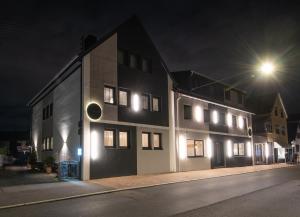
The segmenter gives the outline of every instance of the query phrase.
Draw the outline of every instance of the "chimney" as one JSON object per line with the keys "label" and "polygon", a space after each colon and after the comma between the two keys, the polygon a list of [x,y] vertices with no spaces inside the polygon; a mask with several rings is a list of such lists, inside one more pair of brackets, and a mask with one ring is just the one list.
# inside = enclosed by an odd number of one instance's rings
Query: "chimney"
{"label": "chimney", "polygon": [[97,41],[97,37],[93,35],[90,34],[86,36],[82,36],[81,39],[81,51],[85,51],[92,47],[92,45],[94,45]]}

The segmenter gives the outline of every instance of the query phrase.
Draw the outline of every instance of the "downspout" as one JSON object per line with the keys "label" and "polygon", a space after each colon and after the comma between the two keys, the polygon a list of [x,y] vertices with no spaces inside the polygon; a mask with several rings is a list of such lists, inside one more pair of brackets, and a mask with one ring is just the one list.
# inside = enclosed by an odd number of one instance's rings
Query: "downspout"
{"label": "downspout", "polygon": [[176,93],[176,120],[175,127],[176,143],[176,162],[177,162],[176,164],[177,172],[180,172],[180,167],[179,150],[179,136],[177,132],[177,124],[179,129],[179,101],[182,97],[181,94],[177,94],[180,96],[178,97]]}

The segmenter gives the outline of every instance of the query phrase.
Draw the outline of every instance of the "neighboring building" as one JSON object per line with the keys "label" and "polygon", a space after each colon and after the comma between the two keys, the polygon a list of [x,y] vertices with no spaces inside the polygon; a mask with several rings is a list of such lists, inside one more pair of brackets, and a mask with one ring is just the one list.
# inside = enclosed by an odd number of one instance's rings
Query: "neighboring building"
{"label": "neighboring building", "polygon": [[255,164],[261,164],[279,162],[285,160],[285,148],[288,148],[287,120],[288,116],[282,99],[279,93],[273,93],[275,94],[257,96],[252,98],[248,99],[248,107],[256,114],[253,118],[253,126],[255,158]]}
{"label": "neighboring building", "polygon": [[23,152],[19,152],[17,149],[18,146],[27,145],[29,144],[30,136],[29,132],[23,131],[1,131],[0,134],[0,154],[10,156],[16,158],[16,162],[14,163],[21,164],[25,164],[26,162],[26,154]]}
{"label": "neighboring building", "polygon": [[194,71],[180,71],[173,73],[174,81],[174,99],[176,136],[177,144],[180,154],[178,161],[179,171],[206,169],[222,167],[243,166],[252,165],[252,139],[251,130],[252,126],[251,119],[251,113],[246,110],[244,105],[245,93],[235,88],[231,88],[227,85],[209,78]]}
{"label": "neighboring building", "polygon": [[[245,93],[190,71],[184,72],[169,72],[164,62],[139,20],[135,16],[122,24],[99,40],[93,36],[89,36],[84,39],[81,53],[77,56],[52,79],[29,103],[32,108],[32,141],[37,150],[38,160],[42,161],[48,156],[54,156],[57,162],[63,165],[70,163],[80,165],[80,173],[76,175],[84,180],[96,178],[129,175],[158,173],[193,170],[230,166],[252,165],[251,138],[251,113],[246,111],[244,105]],[[202,81],[208,88],[190,89],[200,86]],[[185,76],[187,80],[183,80],[180,76]],[[189,82],[199,82],[194,84]]]}

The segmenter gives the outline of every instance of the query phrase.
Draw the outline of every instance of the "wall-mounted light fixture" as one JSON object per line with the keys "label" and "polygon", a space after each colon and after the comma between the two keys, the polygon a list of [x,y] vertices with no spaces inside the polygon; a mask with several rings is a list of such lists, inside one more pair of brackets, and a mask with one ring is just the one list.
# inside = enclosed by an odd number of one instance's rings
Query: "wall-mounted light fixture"
{"label": "wall-mounted light fixture", "polygon": [[228,127],[230,127],[231,128],[233,123],[232,116],[232,114],[231,113],[227,113],[226,118],[227,123]]}
{"label": "wall-mounted light fixture", "polygon": [[197,105],[198,106],[194,106],[194,117],[196,122],[203,122],[203,108],[201,106]]}
{"label": "wall-mounted light fixture", "polygon": [[208,137],[206,140],[206,150],[207,150],[206,154],[208,158],[212,158],[213,154],[213,149],[212,145],[213,147],[212,140]]}
{"label": "wall-mounted light fixture", "polygon": [[238,127],[241,129],[245,128],[244,127],[244,120],[242,116],[240,116],[242,115],[238,116]]}
{"label": "wall-mounted light fixture", "polygon": [[132,97],[132,107],[133,111],[138,112],[140,109],[140,98],[138,94],[133,94]]}
{"label": "wall-mounted light fixture", "polygon": [[227,157],[231,158],[233,153],[232,152],[232,144],[231,140],[228,140],[226,146],[227,144]]}
{"label": "wall-mounted light fixture", "polygon": [[212,121],[215,125],[216,124],[219,122],[219,115],[217,111],[215,109],[212,113]]}
{"label": "wall-mounted light fixture", "polygon": [[94,130],[94,131],[91,132],[91,158],[92,160],[96,160],[99,156],[98,149],[99,151],[99,146],[98,148],[99,142],[99,137],[98,132]]}
{"label": "wall-mounted light fixture", "polygon": [[102,115],[102,109],[100,105],[98,103],[94,102],[90,102],[90,104],[89,102],[86,108],[86,112],[88,117],[91,121],[96,121],[100,119]]}
{"label": "wall-mounted light fixture", "polygon": [[265,143],[265,156],[268,160],[269,154],[269,144],[267,143]]}
{"label": "wall-mounted light fixture", "polygon": [[252,148],[251,143],[249,140],[246,144],[247,148],[247,156],[250,157],[252,156]]}

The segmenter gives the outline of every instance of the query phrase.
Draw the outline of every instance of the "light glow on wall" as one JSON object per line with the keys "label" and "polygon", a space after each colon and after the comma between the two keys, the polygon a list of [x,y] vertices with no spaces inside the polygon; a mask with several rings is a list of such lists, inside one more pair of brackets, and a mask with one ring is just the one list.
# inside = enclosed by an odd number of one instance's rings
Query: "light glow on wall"
{"label": "light glow on wall", "polygon": [[238,127],[241,129],[245,128],[244,127],[244,120],[242,116],[238,116]]}
{"label": "light glow on wall", "polygon": [[99,151],[98,145],[99,143],[99,136],[98,132],[94,131],[92,131],[91,134],[91,159],[94,160],[98,159],[99,155],[98,151]]}
{"label": "light glow on wall", "polygon": [[196,122],[203,122],[203,108],[200,106],[198,105],[194,107],[194,117]]}
{"label": "light glow on wall", "polygon": [[231,129],[233,121],[232,118],[232,114],[231,113],[227,113],[226,118],[227,123],[228,127],[230,127]]}
{"label": "light glow on wall", "polygon": [[227,144],[227,157],[231,158],[233,153],[231,152],[233,152],[232,149],[232,141],[230,140],[228,140],[226,146]]}
{"label": "light glow on wall", "polygon": [[213,143],[212,145],[212,140],[208,137],[206,140],[206,150],[207,150],[206,154],[208,158],[212,158],[213,146],[212,148]]}
{"label": "light glow on wall", "polygon": [[252,156],[252,149],[251,142],[248,141],[246,144],[247,152],[247,156],[250,157]]}
{"label": "light glow on wall", "polygon": [[133,94],[132,99],[132,107],[133,111],[138,112],[140,109],[140,98],[138,94]]}
{"label": "light glow on wall", "polygon": [[267,143],[265,143],[265,157],[268,158],[269,156],[269,144]]}
{"label": "light glow on wall", "polygon": [[186,137],[184,135],[180,135],[179,138],[179,157],[182,161],[183,160],[187,158],[187,150]]}
{"label": "light glow on wall", "polygon": [[219,121],[219,115],[217,111],[215,109],[212,113],[212,120],[214,124],[217,124]]}

